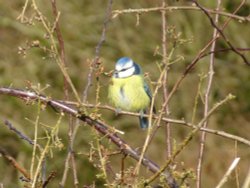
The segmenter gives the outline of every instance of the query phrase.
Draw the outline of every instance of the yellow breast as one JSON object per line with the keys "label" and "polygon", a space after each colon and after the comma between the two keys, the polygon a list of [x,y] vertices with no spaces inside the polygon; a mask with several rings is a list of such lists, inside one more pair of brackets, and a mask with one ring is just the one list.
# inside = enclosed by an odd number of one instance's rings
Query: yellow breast
{"label": "yellow breast", "polygon": [[145,93],[144,85],[144,81],[142,76],[138,75],[136,75],[126,78],[112,78],[111,80],[111,84],[110,84],[108,97],[110,101],[114,104],[116,108],[120,108],[124,110],[131,111],[139,111],[146,108],[150,105],[150,98],[146,92]]}

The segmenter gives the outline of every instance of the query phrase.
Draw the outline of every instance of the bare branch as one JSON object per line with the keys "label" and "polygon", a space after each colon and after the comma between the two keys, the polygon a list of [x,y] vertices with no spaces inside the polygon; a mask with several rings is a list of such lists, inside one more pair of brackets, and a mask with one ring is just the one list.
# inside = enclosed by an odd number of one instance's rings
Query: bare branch
{"label": "bare branch", "polygon": [[[167,84],[168,78],[168,70],[169,68],[167,56],[167,34],[166,36],[167,29],[166,10],[162,10],[161,14],[162,22],[162,61],[165,66],[166,71],[165,72],[163,79],[163,95],[164,101],[167,100],[168,92]],[[167,149],[166,147],[167,154],[167,158],[170,158],[172,151],[171,137],[171,133],[170,124],[167,122],[165,126],[166,142]],[[169,108],[166,104],[165,111],[166,116],[170,115],[169,114]],[[166,5],[165,0],[163,0],[162,3],[162,8],[165,8]]]}
{"label": "bare branch", "polygon": [[225,35],[223,32],[217,25],[214,21],[213,19],[205,8],[204,8],[195,0],[192,1],[196,4],[197,8],[198,7],[203,11],[208,18],[211,24],[217,31],[222,37],[230,48],[231,48],[233,52],[237,54],[243,59],[244,63],[250,66],[250,64],[244,55],[245,54],[243,54],[235,48],[229,40]]}
{"label": "bare branch", "polygon": [[[215,54],[213,53],[211,53],[209,66],[207,86],[205,94],[205,100],[204,113],[204,117],[207,116],[209,108],[209,99],[212,85],[214,73],[214,61]],[[206,132],[202,132],[200,144],[199,156],[198,158],[197,173],[197,177],[196,184],[197,188],[200,188],[201,186],[201,180],[202,164],[204,155],[205,145],[206,136]],[[211,50],[209,51],[213,51],[215,50],[216,42],[218,40],[214,40],[211,46]],[[216,9],[218,12],[221,4],[221,0],[217,0],[217,7]],[[213,34],[213,38],[216,38],[218,32],[216,28],[214,28]],[[217,24],[219,19],[219,15],[217,14],[216,13],[214,24]],[[206,128],[208,124],[208,121],[206,121],[203,126],[204,127]]]}
{"label": "bare branch", "polygon": [[91,87],[92,81],[92,75],[94,71],[95,68],[98,67],[99,61],[98,63],[100,56],[100,50],[102,46],[105,41],[107,26],[109,22],[111,15],[113,0],[109,0],[108,3],[107,10],[106,8],[106,13],[103,25],[102,34],[100,40],[95,49],[95,57],[90,66],[90,68],[87,79],[87,84],[84,90],[83,95],[83,102],[86,102],[88,96],[88,92],[90,85]]}
{"label": "bare branch", "polygon": [[221,188],[228,179],[233,170],[235,169],[238,164],[240,160],[240,158],[235,158],[233,162],[232,163],[223,177],[219,183],[216,187],[217,188]]}
{"label": "bare branch", "polygon": [[212,114],[216,109],[225,103],[234,98],[230,93],[226,98],[214,105],[214,107],[208,112],[207,116],[204,117],[199,123],[195,129],[191,131],[187,137],[185,139],[173,153],[169,159],[163,165],[157,173],[156,173],[146,181],[145,180],[145,185],[147,185],[153,181],[163,173],[168,167],[171,162],[173,162],[176,157],[186,146],[192,139],[193,137],[207,120]]}
{"label": "bare branch", "polygon": [[0,148],[0,154],[7,160],[11,163],[11,165],[21,173],[22,173],[27,180],[30,180],[30,176],[27,170],[20,166],[17,161],[4,150],[5,149]]}
{"label": "bare branch", "polygon": [[[158,12],[163,10],[171,12],[171,11],[175,11],[188,10],[201,11],[200,8],[193,6],[169,6],[165,7],[157,7],[149,8],[131,9],[115,10],[111,13],[113,14],[112,18],[115,18],[120,15],[125,14],[132,14],[130,13],[138,14],[152,12]],[[244,21],[250,21],[250,18],[246,16],[246,17],[233,14],[226,12],[209,9],[206,8],[205,10],[210,13],[213,14],[218,14],[222,16],[229,17],[243,22]]]}
{"label": "bare branch", "polygon": [[[229,133],[223,131],[211,129],[202,127],[198,130],[203,131],[212,134],[216,135],[239,142],[248,146],[250,146],[250,141],[246,139],[239,136],[233,135]],[[155,119],[160,119],[165,122],[170,123],[177,125],[185,126],[189,128],[195,129],[198,126],[196,125],[188,122],[184,120],[182,120],[160,117],[157,115],[153,115],[152,118]],[[135,113],[126,111],[120,111],[119,114],[123,115],[127,115],[139,117],[140,115],[139,113]],[[109,110],[115,113],[116,111],[116,109],[107,105],[98,105],[98,108],[103,109]],[[73,105],[77,106],[77,103],[68,101],[63,101],[59,100],[58,102],[59,102],[66,105]],[[96,106],[97,105],[89,104],[83,104],[85,107],[90,108],[95,108]],[[150,115],[144,115],[144,117],[146,117],[150,118]],[[123,134],[123,132],[119,132],[119,133]],[[117,129],[116,132],[118,132],[119,131]]]}
{"label": "bare branch", "polygon": [[[64,112],[75,117],[84,122],[90,126],[94,128],[100,133],[104,135],[109,139],[118,147],[119,147],[123,154],[127,155],[134,159],[138,161],[140,159],[140,155],[137,151],[132,148],[114,132],[104,123],[100,121],[93,119],[90,117],[84,114],[79,113],[77,110],[62,103],[51,99],[51,98],[41,95],[39,95],[33,92],[9,88],[0,88],[0,94],[17,97],[28,101],[32,100],[36,101],[40,101],[47,104],[47,105]],[[159,166],[149,159],[145,157],[143,157],[142,162],[142,164],[152,172],[155,173],[159,171]],[[172,176],[170,172],[166,171],[163,174],[170,188],[177,188],[178,186],[175,180]]]}
{"label": "bare branch", "polygon": [[34,141],[29,138],[23,133],[15,128],[8,120],[6,120],[4,121],[4,125],[6,125],[9,129],[15,133],[22,139],[26,141],[31,145],[34,145]]}

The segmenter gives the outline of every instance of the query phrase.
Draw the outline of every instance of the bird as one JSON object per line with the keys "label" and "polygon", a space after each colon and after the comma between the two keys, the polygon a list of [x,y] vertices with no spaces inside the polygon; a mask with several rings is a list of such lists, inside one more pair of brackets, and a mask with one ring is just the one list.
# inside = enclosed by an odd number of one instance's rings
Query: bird
{"label": "bird", "polygon": [[115,65],[115,69],[112,76],[108,91],[108,97],[111,103],[114,105],[118,113],[121,109],[126,111],[135,112],[140,112],[139,120],[140,126],[143,130],[144,129],[148,128],[148,118],[143,116],[150,105],[152,100],[152,95],[149,87],[144,78],[142,70],[139,64],[135,63],[131,58],[127,57],[123,57],[117,60]]}

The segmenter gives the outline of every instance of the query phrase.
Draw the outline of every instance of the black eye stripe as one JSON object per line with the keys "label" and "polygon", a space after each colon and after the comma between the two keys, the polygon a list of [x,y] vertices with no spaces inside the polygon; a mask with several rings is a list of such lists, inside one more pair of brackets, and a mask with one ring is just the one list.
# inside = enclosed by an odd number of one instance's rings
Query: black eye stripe
{"label": "black eye stripe", "polygon": [[127,70],[133,67],[133,66],[130,67],[121,69],[120,71],[122,72]]}
{"label": "black eye stripe", "polygon": [[125,68],[127,69],[122,69],[121,72],[123,72],[129,69],[130,68]]}

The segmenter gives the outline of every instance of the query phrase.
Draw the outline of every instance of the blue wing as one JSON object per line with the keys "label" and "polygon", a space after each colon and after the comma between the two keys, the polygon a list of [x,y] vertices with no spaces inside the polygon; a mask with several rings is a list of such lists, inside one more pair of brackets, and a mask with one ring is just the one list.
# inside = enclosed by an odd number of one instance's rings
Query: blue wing
{"label": "blue wing", "polygon": [[145,81],[144,84],[144,89],[148,96],[149,96],[150,100],[152,99],[152,95],[149,87]]}
{"label": "blue wing", "polygon": [[[149,87],[145,81],[144,84],[144,89],[147,94],[148,95],[150,99],[150,104],[152,99],[152,94]],[[156,109],[154,105],[153,108],[153,112],[156,113]]]}

